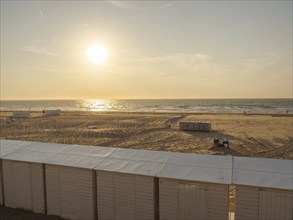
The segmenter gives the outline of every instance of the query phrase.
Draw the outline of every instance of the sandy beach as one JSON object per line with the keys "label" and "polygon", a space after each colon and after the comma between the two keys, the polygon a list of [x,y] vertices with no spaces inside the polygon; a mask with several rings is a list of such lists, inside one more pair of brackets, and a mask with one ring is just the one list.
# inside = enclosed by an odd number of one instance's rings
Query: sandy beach
{"label": "sandy beach", "polygon": [[[232,114],[214,114],[170,113],[135,113],[101,112],[64,112],[59,116],[50,116],[44,117],[42,112],[31,112],[31,118],[10,120],[11,112],[1,112],[1,128],[0,139],[6,139],[36,141],[45,142],[71,144],[90,145],[140,149],[164,151],[197,153],[202,154],[232,155],[271,158],[293,159],[293,115],[266,115]],[[212,130],[209,132],[179,131],[179,121],[208,121],[212,123]],[[228,138],[230,142],[230,148],[218,148],[212,147],[214,138]]]}

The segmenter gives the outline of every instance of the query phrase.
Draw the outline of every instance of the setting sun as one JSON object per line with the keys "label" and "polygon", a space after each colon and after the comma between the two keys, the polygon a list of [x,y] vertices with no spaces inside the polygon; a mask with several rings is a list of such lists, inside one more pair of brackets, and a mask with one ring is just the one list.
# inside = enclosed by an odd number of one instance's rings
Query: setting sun
{"label": "setting sun", "polygon": [[95,64],[102,64],[106,61],[108,56],[108,52],[105,46],[104,46],[100,44],[93,44],[89,46],[87,50],[87,57],[89,61]]}

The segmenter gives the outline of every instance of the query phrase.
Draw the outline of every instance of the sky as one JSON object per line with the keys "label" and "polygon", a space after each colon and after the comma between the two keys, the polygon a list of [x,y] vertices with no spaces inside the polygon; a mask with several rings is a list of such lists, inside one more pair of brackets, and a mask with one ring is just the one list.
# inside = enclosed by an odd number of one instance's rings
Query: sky
{"label": "sky", "polygon": [[[292,1],[89,1],[1,1],[1,100],[64,99],[110,99],[213,98],[293,98],[292,77]],[[108,55],[104,62],[97,64],[91,62],[87,55],[88,48],[95,43],[105,47]]]}

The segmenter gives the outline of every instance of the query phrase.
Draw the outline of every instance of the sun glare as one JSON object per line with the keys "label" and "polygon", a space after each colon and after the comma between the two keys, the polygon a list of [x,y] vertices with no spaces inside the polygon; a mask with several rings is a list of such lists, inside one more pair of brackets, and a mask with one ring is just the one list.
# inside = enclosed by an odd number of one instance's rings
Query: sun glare
{"label": "sun glare", "polygon": [[102,64],[106,61],[108,56],[108,52],[105,46],[104,46],[100,44],[93,44],[89,46],[87,50],[87,56],[89,61],[95,64]]}

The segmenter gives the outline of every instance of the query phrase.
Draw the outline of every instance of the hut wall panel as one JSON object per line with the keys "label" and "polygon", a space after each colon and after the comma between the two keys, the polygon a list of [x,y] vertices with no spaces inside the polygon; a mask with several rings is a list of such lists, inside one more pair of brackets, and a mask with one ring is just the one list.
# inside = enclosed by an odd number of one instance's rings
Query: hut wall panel
{"label": "hut wall panel", "polygon": [[124,175],[116,174],[114,177],[114,193],[115,213],[115,219],[119,220],[126,219],[135,219],[135,178],[128,175]]}
{"label": "hut wall panel", "polygon": [[237,186],[236,190],[235,205],[235,220],[240,220],[245,219],[249,220],[250,218],[251,220],[258,219],[259,215],[258,211],[259,197],[259,188],[255,187],[251,187]]}
{"label": "hut wall panel", "polygon": [[98,212],[98,219],[101,220],[106,220],[115,219],[114,206],[114,178],[112,173],[103,172],[99,172],[97,176],[97,202],[98,208],[97,206]]}
{"label": "hut wall panel", "polygon": [[93,175],[91,170],[82,170],[84,169],[79,170],[78,179],[79,177],[78,186],[78,197],[79,215],[79,219],[95,219],[94,213],[94,209],[96,205],[95,203],[94,205],[94,198],[92,197],[96,196],[92,193],[94,192],[93,185]]}
{"label": "hut wall panel", "polygon": [[92,174],[90,170],[74,168],[64,167],[60,167],[60,181],[61,203],[61,217],[72,219],[94,219],[93,189],[92,182]]}
{"label": "hut wall panel", "polygon": [[3,159],[3,174],[4,182],[3,180],[4,185],[5,203],[6,206],[13,208],[17,208],[16,198],[16,194],[15,187],[16,177],[14,174],[14,162],[10,161],[4,161]]}
{"label": "hut wall panel", "polygon": [[61,202],[61,216],[68,219],[77,219],[77,208],[78,210],[76,198],[78,193],[75,180],[75,176],[74,172],[70,169],[68,170],[65,168],[59,168],[60,170],[60,182]]}
{"label": "hut wall panel", "polygon": [[152,177],[149,177],[107,172],[98,171],[97,176],[97,187],[98,209],[98,219],[117,219],[115,220],[124,219],[154,219],[154,181]]}
{"label": "hut wall panel", "polygon": [[160,179],[159,182],[160,187],[159,194],[160,200],[159,198],[160,214],[160,219],[163,220],[177,220],[179,216],[178,215],[178,185],[177,181],[175,181],[164,179]]}
{"label": "hut wall panel", "polygon": [[193,130],[194,129],[194,125],[193,124],[195,123],[189,123],[188,126],[188,130]]}
{"label": "hut wall panel", "polygon": [[207,219],[206,212],[207,208],[206,205],[207,195],[205,186],[197,184],[191,183],[179,183],[179,219],[188,219],[192,220],[201,219]]}
{"label": "hut wall panel", "polygon": [[3,197],[3,187],[2,180],[3,182],[2,173],[3,175],[2,168],[2,160],[0,160],[0,205],[3,205],[4,202]]}
{"label": "hut wall panel", "polygon": [[271,220],[275,219],[290,220],[293,218],[292,213],[293,213],[292,206],[293,205],[292,200],[292,192],[271,191],[261,190],[259,194],[260,198],[259,199],[259,219],[262,220]]}
{"label": "hut wall panel", "polygon": [[204,131],[205,127],[205,126],[201,121],[199,124],[199,129],[200,131]]}
{"label": "hut wall panel", "polygon": [[6,205],[9,207],[30,210],[32,211],[31,184],[31,176],[28,163],[15,162],[9,161],[4,161],[4,174],[5,195],[7,201]]}
{"label": "hut wall panel", "polygon": [[228,219],[229,207],[229,202],[228,191],[229,187],[226,185],[210,184],[208,185],[207,194],[207,201],[208,219],[212,220],[215,219],[224,220]]}
{"label": "hut wall panel", "polygon": [[32,182],[31,180],[32,186],[32,207],[34,212],[45,213],[45,205],[44,200],[45,202],[44,191],[44,177],[43,173],[42,164],[30,164],[31,166],[31,176]]}
{"label": "hut wall panel", "polygon": [[183,130],[188,130],[189,126],[189,122],[184,122],[183,126]]}
{"label": "hut wall panel", "polygon": [[60,216],[61,214],[61,207],[60,188],[60,179],[59,168],[55,166],[47,165],[46,166],[46,182],[47,202],[47,213],[50,215],[55,215]]}
{"label": "hut wall panel", "polygon": [[15,198],[17,206],[17,208],[25,209],[28,210],[32,210],[32,190],[31,175],[30,168],[28,163],[16,162],[14,162],[14,171],[13,175],[17,176],[16,177],[14,185],[16,193],[16,198]]}
{"label": "hut wall panel", "polygon": [[6,206],[14,208],[18,208],[40,213],[45,213],[44,200],[44,195],[43,182],[44,184],[42,165],[40,164],[29,163],[3,160],[3,172],[5,192]]}
{"label": "hut wall panel", "polygon": [[48,214],[58,215],[64,218],[73,220],[78,219],[94,219],[94,207],[92,178],[92,174],[91,170],[76,168],[58,166],[46,165],[47,200]]}
{"label": "hut wall panel", "polygon": [[173,180],[161,178],[159,182],[160,184],[160,218],[165,220],[170,219],[208,219],[212,220],[215,219],[224,220],[228,219],[229,211],[228,209],[229,205],[228,186],[219,184],[210,184],[198,182]]}
{"label": "hut wall panel", "polygon": [[194,128],[192,128],[196,131],[199,131],[200,129],[200,123],[196,123],[198,122],[194,123]]}
{"label": "hut wall panel", "polygon": [[150,219],[148,220],[154,219],[154,181],[153,177],[138,176],[134,176],[135,178],[135,195],[136,215],[136,219]]}

